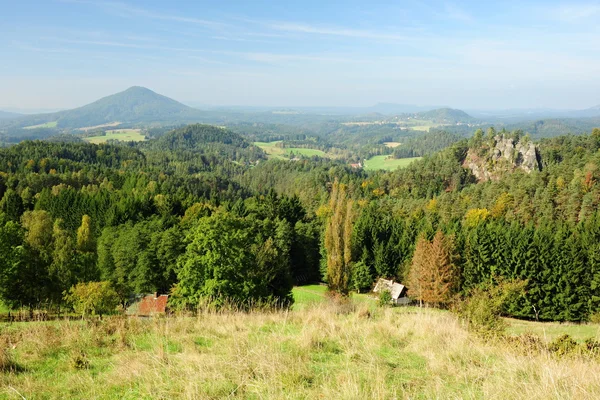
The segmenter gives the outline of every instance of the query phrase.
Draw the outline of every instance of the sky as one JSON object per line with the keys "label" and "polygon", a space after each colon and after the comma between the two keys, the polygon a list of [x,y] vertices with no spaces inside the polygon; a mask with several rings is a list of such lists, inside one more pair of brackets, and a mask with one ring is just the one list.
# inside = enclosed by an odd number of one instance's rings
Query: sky
{"label": "sky", "polygon": [[60,109],[80,106],[137,84],[180,101],[200,105],[283,106],[369,106],[379,103],[439,105],[470,109],[551,108],[560,109],[584,109],[600,103],[600,2],[546,1],[336,1],[316,0],[290,1],[206,1],[0,0],[0,110]]}

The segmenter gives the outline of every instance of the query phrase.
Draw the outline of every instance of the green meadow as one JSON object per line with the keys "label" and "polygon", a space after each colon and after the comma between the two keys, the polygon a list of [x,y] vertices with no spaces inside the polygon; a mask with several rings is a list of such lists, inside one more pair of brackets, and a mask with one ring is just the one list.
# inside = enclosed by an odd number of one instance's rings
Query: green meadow
{"label": "green meadow", "polygon": [[85,137],[84,140],[90,143],[97,144],[104,143],[110,140],[115,140],[128,142],[132,141],[136,142],[145,141],[146,139],[144,135],[142,134],[140,129],[120,129],[118,130],[107,130],[105,136],[99,136]]}
{"label": "green meadow", "polygon": [[24,127],[23,129],[28,129],[26,130],[41,128],[56,128],[57,126],[57,121],[51,121],[53,122],[49,122],[41,124]]}
{"label": "green meadow", "polygon": [[315,149],[303,148],[287,147],[283,148],[278,145],[283,141],[275,141],[271,142],[253,142],[254,145],[261,148],[270,158],[288,159],[295,156],[300,155],[308,157],[316,156],[323,157],[328,157],[328,154],[320,150]]}
{"label": "green meadow", "polygon": [[414,161],[422,158],[420,157],[407,158],[395,159],[390,156],[386,155],[381,155],[377,156],[374,156],[369,159],[365,161],[364,170],[394,170],[399,168],[403,168],[407,166]]}

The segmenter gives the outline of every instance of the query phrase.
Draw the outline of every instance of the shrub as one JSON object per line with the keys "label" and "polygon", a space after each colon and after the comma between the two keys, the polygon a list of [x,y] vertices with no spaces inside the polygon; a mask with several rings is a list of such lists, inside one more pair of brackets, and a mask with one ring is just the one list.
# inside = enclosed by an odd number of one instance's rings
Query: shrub
{"label": "shrub", "polygon": [[87,355],[83,351],[79,351],[79,352],[74,353],[71,358],[71,366],[76,370],[88,369],[90,365],[89,359],[88,359]]}
{"label": "shrub", "polygon": [[600,311],[596,311],[596,312],[590,315],[589,320],[592,323],[596,324],[600,324]]}
{"label": "shrub", "polygon": [[588,338],[584,343],[585,349],[593,355],[600,355],[600,341],[597,340],[593,338]]}
{"label": "shrub", "polygon": [[576,351],[578,347],[577,343],[571,336],[567,334],[563,334],[551,342],[548,347],[549,351],[550,351],[559,355],[565,355],[570,354]]}
{"label": "shrub", "polygon": [[390,291],[386,290],[384,290],[379,293],[379,306],[381,307],[388,306],[391,304],[392,298]]}
{"label": "shrub", "polygon": [[524,352],[528,354],[537,353],[547,349],[545,344],[540,337],[534,334],[530,333],[525,333],[520,335],[514,336],[508,336],[507,341],[514,345],[517,349]]}
{"label": "shrub", "polygon": [[464,321],[468,324],[470,328],[484,336],[497,336],[503,334],[506,326],[505,322],[501,318],[505,305],[509,299],[522,294],[526,285],[525,281],[501,281],[495,286],[479,288],[475,289],[467,299],[458,302],[454,310],[459,316]]}
{"label": "shrub", "polygon": [[80,283],[75,286],[71,287],[70,291],[64,295],[65,300],[72,305],[75,311],[83,316],[90,314],[93,315],[102,315],[107,313],[114,312],[119,302],[117,293],[112,287],[110,282],[89,282],[87,283]]}

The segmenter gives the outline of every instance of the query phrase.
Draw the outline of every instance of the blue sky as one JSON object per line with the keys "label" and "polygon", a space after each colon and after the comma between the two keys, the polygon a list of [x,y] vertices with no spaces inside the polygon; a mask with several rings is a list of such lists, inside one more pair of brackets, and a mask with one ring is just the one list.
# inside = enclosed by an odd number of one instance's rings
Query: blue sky
{"label": "blue sky", "polygon": [[458,108],[585,108],[600,104],[600,2],[446,1],[204,1],[0,0],[0,109],[65,108],[82,105],[137,84],[184,102],[213,105],[317,106],[321,105],[366,106],[381,102],[429,105],[446,105]]}

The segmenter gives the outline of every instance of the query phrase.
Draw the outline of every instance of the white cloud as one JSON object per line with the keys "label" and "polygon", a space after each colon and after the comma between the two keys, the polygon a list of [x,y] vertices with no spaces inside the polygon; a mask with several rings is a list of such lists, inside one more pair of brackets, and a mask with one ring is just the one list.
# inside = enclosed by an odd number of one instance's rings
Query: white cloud
{"label": "white cloud", "polygon": [[411,38],[397,33],[389,32],[382,32],[369,30],[355,29],[340,27],[331,27],[311,25],[311,24],[287,22],[272,22],[264,24],[270,28],[276,30],[288,32],[325,35],[347,37],[355,38],[372,39],[384,40],[403,41],[409,40]]}

